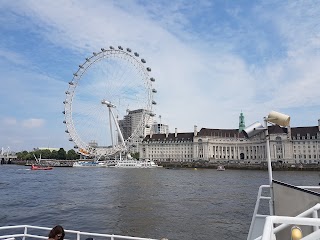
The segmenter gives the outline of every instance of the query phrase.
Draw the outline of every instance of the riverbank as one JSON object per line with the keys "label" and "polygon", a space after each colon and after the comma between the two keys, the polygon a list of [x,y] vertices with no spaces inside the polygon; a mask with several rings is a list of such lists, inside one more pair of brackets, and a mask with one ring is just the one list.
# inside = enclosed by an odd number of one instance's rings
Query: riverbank
{"label": "riverbank", "polygon": [[[203,162],[186,163],[174,162],[166,162],[164,163],[160,163],[160,165],[166,168],[198,168],[217,169],[218,165],[222,165],[227,169],[249,170],[262,170],[266,171],[268,170],[267,165],[266,163],[258,164],[233,163],[222,164]],[[318,164],[283,164],[275,163],[277,164],[272,164],[272,169],[275,171],[320,171],[320,165]]]}
{"label": "riverbank", "polygon": [[[74,162],[78,160],[66,160],[48,159],[42,159],[41,162],[42,165],[53,167],[72,167]],[[34,160],[12,160],[9,164],[21,165],[30,166],[34,164],[35,165],[39,164]]]}

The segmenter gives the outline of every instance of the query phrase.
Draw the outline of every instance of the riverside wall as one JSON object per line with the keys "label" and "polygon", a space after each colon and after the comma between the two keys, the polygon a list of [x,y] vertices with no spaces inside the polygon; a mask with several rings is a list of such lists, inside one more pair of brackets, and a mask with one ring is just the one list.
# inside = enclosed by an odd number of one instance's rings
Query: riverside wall
{"label": "riverside wall", "polygon": [[[252,164],[236,163],[220,164],[204,162],[183,163],[177,162],[163,162],[158,164],[166,168],[201,168],[216,169],[219,165],[223,165],[226,169],[250,170],[263,170],[267,171],[268,169],[267,165],[266,163],[258,164]],[[275,163],[277,164],[272,164],[272,169],[275,171],[320,171],[320,164],[281,164]]]}

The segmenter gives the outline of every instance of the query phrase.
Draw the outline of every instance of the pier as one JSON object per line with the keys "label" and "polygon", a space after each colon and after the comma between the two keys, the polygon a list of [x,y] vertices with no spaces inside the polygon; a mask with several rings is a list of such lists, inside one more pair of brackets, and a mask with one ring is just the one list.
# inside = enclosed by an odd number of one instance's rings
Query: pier
{"label": "pier", "polygon": [[13,163],[13,161],[17,159],[17,157],[10,149],[10,147],[4,148],[2,146],[0,154],[0,164],[9,164]]}

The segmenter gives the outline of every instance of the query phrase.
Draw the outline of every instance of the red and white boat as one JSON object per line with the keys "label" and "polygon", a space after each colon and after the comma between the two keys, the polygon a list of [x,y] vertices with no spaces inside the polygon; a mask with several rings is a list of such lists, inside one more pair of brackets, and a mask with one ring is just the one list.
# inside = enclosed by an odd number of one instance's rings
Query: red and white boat
{"label": "red and white boat", "polygon": [[31,166],[31,170],[51,170],[54,168],[49,166],[44,166],[40,164],[41,160],[41,155],[40,153],[40,157],[39,159],[33,154],[36,161],[37,165],[33,164]]}
{"label": "red and white boat", "polygon": [[51,167],[47,166],[49,167],[37,165],[32,165],[31,168],[31,170],[51,170],[54,168],[52,167]]}

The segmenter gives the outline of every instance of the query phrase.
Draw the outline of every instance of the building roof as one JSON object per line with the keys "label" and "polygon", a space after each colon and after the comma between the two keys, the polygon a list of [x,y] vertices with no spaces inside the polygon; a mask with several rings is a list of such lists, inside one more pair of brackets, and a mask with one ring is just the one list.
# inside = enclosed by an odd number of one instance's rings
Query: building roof
{"label": "building roof", "polygon": [[308,127],[299,127],[291,128],[291,135],[292,137],[296,137],[298,133],[299,135],[300,133],[300,137],[305,136],[307,139],[307,135],[309,132],[310,136],[310,137],[315,136],[317,136],[317,133],[319,133],[319,127],[317,126],[312,126]]}
{"label": "building roof", "polygon": [[268,130],[269,134],[287,134],[288,130],[287,132],[287,128],[283,127],[281,127],[278,125],[270,125],[272,126],[268,126]]}
{"label": "building roof", "polygon": [[177,137],[175,137],[175,133],[169,133],[167,138],[166,134],[152,134],[152,138],[150,138],[150,135],[147,135],[144,139],[143,141],[149,141],[147,140],[155,141],[162,140],[167,141],[171,139],[172,140],[193,140],[194,134],[193,132],[188,132],[190,133],[177,133]]}
{"label": "building roof", "polygon": [[237,138],[242,138],[244,137],[243,133],[239,133],[239,130],[237,129],[216,129],[202,128],[198,133],[198,135],[196,136],[203,137],[208,136],[226,138],[236,137]]}

